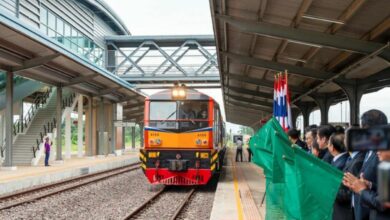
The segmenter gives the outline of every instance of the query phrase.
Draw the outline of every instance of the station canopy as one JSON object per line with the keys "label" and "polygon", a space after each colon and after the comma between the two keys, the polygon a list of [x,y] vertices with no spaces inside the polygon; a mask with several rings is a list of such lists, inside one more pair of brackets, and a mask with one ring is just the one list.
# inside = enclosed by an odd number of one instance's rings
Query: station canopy
{"label": "station canopy", "polygon": [[42,33],[19,20],[5,14],[0,14],[0,69],[13,72],[18,75],[54,86],[59,86],[94,97],[103,97],[113,102],[126,102],[127,105],[140,105],[143,101],[145,96],[134,88],[132,85],[106,70],[91,63],[86,59],[76,55],[60,44]]}
{"label": "station canopy", "polygon": [[388,0],[377,0],[373,1],[361,0],[295,0],[291,1],[281,0],[244,0],[240,1],[228,0],[211,0],[211,11],[217,47],[219,67],[221,72],[221,83],[223,87],[223,98],[226,109],[227,121],[254,127],[257,122],[272,115],[273,97],[273,82],[275,73],[288,70],[289,76],[289,86],[292,94],[293,114],[299,114],[301,105],[314,105],[318,106],[317,99],[325,97],[334,104],[347,99],[345,87],[361,86],[365,93],[376,91],[390,84],[390,73],[389,66],[390,52],[388,43],[389,39],[390,15]]}

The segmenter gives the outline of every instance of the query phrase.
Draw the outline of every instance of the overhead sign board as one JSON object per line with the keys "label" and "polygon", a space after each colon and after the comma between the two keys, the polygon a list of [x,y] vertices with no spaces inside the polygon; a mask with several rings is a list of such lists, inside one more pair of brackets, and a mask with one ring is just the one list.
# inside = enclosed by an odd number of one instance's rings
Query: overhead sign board
{"label": "overhead sign board", "polygon": [[115,128],[116,127],[135,127],[136,125],[136,123],[134,122],[116,121],[114,123]]}

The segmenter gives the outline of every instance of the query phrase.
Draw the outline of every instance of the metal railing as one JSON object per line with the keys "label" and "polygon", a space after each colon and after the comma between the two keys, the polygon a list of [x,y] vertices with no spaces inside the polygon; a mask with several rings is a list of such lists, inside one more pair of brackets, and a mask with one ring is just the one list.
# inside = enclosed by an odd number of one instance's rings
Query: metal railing
{"label": "metal railing", "polygon": [[[43,129],[41,133],[40,131],[40,138],[38,139],[36,139],[36,146],[33,145],[32,148],[33,153],[33,157],[36,158],[36,152],[40,150],[40,144],[43,143],[44,140],[43,140],[45,136],[49,133],[52,133],[55,127],[56,129],[57,125],[57,122],[55,117],[50,121],[49,121],[43,125]],[[76,95],[75,93],[71,93],[71,94],[63,99],[62,104],[62,109],[63,109],[72,105]]]}
{"label": "metal railing", "polygon": [[43,94],[36,96],[30,108],[27,112],[26,116],[25,116],[21,119],[19,119],[14,123],[13,128],[14,135],[15,135],[24,131],[28,126],[31,122],[33,117],[40,108],[43,107],[44,104],[46,104],[48,97],[49,97],[52,90],[52,89],[50,86],[49,89],[45,92]]}

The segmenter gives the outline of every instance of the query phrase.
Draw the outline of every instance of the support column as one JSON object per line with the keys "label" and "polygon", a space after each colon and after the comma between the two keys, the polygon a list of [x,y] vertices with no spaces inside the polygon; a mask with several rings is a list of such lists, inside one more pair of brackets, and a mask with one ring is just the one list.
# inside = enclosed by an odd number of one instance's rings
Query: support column
{"label": "support column", "polygon": [[353,85],[340,85],[348,97],[350,106],[350,124],[352,125],[357,124],[355,125],[360,124],[360,102],[364,92],[366,89],[367,85],[358,86],[356,83]]}
{"label": "support column", "polygon": [[316,100],[316,104],[317,103],[321,113],[321,125],[325,125],[329,123],[328,117],[329,111],[330,106],[333,100],[333,98],[329,97],[326,96],[322,97],[313,96],[314,100]]}
{"label": "support column", "polygon": [[65,157],[66,159],[70,159],[71,157],[71,108],[67,107],[66,107],[64,111],[65,111]]}
{"label": "support column", "polygon": [[116,142],[117,134],[116,136],[117,131],[116,133],[116,128],[114,122],[116,121],[117,117],[117,105],[118,104],[114,103],[112,105],[112,118],[111,125],[112,127],[111,132],[112,130],[111,139],[111,153],[115,153]]}
{"label": "support column", "polygon": [[7,167],[12,167],[13,163],[12,164],[13,136],[13,76],[13,72],[7,72],[6,75],[6,106],[4,118],[5,118],[5,136],[6,142],[5,157],[4,166]]}
{"label": "support column", "polygon": [[88,129],[86,134],[86,138],[88,145],[86,146],[88,150],[87,151],[87,156],[92,156],[93,154],[93,146],[92,141],[93,133],[92,135],[93,125],[93,100],[92,96],[89,96],[88,99],[88,112],[86,115],[86,126],[88,126]]}
{"label": "support column", "polygon": [[311,112],[314,108],[315,104],[312,102],[298,102],[300,103],[296,103],[296,104],[301,111],[303,117],[303,121],[304,127],[305,128],[309,126],[309,117]]}
{"label": "support column", "polygon": [[125,149],[125,144],[126,146],[125,140],[126,142],[126,132],[125,134],[126,128],[124,127],[122,127],[122,142],[123,144],[122,149]]}
{"label": "support column", "polygon": [[19,111],[19,119],[20,121],[19,126],[20,132],[23,132],[24,128],[23,123],[24,125],[23,117],[24,113],[24,109],[23,100],[21,100],[19,108],[20,108]]}
{"label": "support column", "polygon": [[132,135],[132,148],[135,149],[135,126],[133,126],[131,127]]}
{"label": "support column", "polygon": [[143,140],[144,142],[143,137],[143,124],[138,125],[140,126],[140,148],[143,148]]}
{"label": "support column", "polygon": [[79,95],[78,102],[78,157],[82,157],[83,155],[83,97],[80,93]]}
{"label": "support column", "polygon": [[98,124],[99,128],[98,137],[98,149],[97,154],[99,155],[103,155],[104,149],[104,133],[105,129],[104,118],[104,100],[102,96],[100,99],[100,100],[98,112],[98,117],[99,119]]}
{"label": "support column", "polygon": [[57,134],[56,141],[56,160],[62,160],[62,134],[61,130],[62,118],[62,87],[57,87],[57,91],[56,113],[56,120],[57,124],[56,129]]}

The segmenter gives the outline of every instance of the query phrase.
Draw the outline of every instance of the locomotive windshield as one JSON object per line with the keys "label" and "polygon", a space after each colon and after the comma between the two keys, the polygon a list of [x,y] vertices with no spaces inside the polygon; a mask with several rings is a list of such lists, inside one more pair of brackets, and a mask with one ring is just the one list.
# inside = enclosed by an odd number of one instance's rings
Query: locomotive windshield
{"label": "locomotive windshield", "polygon": [[150,101],[150,108],[149,123],[151,127],[154,127],[164,129],[183,131],[187,131],[201,128],[208,127],[208,101]]}

